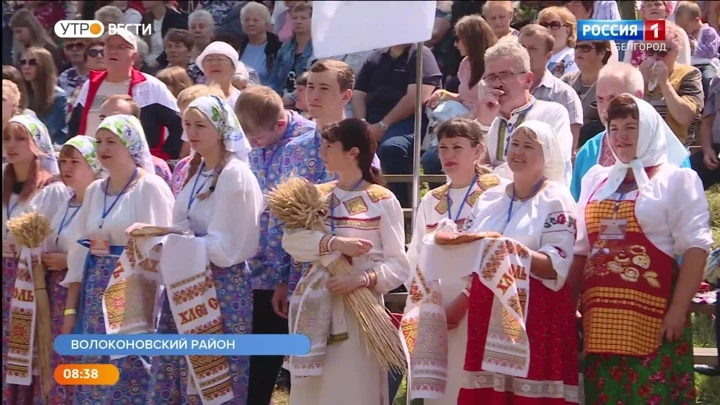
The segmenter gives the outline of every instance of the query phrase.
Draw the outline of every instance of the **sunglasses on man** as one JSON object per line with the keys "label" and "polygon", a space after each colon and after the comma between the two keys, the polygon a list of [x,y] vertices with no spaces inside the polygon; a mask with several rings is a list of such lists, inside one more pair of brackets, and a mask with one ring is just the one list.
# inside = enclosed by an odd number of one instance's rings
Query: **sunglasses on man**
{"label": "sunglasses on man", "polygon": [[91,49],[89,50],[88,51],[88,56],[95,58],[98,57],[103,57],[104,55],[104,51],[101,49]]}
{"label": "sunglasses on man", "polygon": [[81,50],[85,48],[85,43],[81,42],[77,42],[73,43],[68,43],[64,45],[65,49],[71,51],[77,50]]}

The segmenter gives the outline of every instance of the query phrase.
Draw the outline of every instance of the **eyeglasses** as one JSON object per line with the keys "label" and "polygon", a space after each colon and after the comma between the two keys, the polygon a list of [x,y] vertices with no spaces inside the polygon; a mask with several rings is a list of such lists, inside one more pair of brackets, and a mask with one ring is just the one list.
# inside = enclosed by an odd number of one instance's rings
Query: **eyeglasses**
{"label": "eyeglasses", "polygon": [[646,49],[645,54],[649,57],[651,57],[656,56],[660,58],[663,58],[669,54],[672,50],[673,49],[667,49],[664,51],[657,51],[650,49]]}
{"label": "eyeglasses", "polygon": [[495,82],[499,80],[504,82],[505,81],[517,75],[528,73],[525,71],[513,72],[509,72],[505,71],[507,72],[503,72],[496,74],[488,74],[484,76],[484,78],[485,82],[490,83],[491,83]]}
{"label": "eyeglasses", "polygon": [[80,50],[85,48],[86,44],[81,42],[78,42],[74,43],[69,43],[65,44],[64,48],[71,51],[74,50]]}
{"label": "eyeglasses", "polygon": [[582,53],[586,53],[591,52],[591,51],[596,49],[596,47],[590,44],[578,44],[575,46],[575,50],[580,52]]}
{"label": "eyeglasses", "polygon": [[102,49],[91,49],[89,50],[88,51],[88,56],[95,58],[98,57],[103,57],[104,55],[104,50]]}
{"label": "eyeglasses", "polygon": [[561,22],[557,21],[552,21],[554,22],[540,22],[539,25],[552,30],[554,31],[558,30],[564,26],[565,25]]}
{"label": "eyeglasses", "polygon": [[203,64],[206,63],[215,63],[219,64],[228,63],[232,63],[232,61],[229,57],[222,55],[212,55],[214,56],[209,56],[203,59]]}
{"label": "eyeglasses", "polygon": [[21,59],[20,61],[20,65],[23,66],[38,66],[38,62],[37,59],[33,59],[35,58],[31,59]]}

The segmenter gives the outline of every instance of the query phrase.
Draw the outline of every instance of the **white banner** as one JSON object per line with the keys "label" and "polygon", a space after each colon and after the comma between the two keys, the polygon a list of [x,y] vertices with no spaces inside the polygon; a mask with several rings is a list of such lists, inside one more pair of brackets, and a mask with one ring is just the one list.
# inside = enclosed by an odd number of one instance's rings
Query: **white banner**
{"label": "white banner", "polygon": [[322,58],[389,47],[395,45],[425,42],[431,38],[435,17],[436,1],[319,1],[313,3],[312,32],[313,49],[315,57]]}

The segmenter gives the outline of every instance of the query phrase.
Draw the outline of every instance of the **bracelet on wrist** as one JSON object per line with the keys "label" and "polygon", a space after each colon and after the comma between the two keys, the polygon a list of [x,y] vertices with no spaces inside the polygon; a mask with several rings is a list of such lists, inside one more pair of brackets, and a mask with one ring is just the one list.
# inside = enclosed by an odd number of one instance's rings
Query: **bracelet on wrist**
{"label": "bracelet on wrist", "polygon": [[75,315],[77,314],[77,310],[75,309],[67,309],[64,311],[64,315],[67,316],[71,315]]}
{"label": "bracelet on wrist", "polygon": [[376,286],[377,284],[377,273],[373,270],[369,270],[365,272],[366,276],[368,279],[368,283],[367,288],[372,288]]}

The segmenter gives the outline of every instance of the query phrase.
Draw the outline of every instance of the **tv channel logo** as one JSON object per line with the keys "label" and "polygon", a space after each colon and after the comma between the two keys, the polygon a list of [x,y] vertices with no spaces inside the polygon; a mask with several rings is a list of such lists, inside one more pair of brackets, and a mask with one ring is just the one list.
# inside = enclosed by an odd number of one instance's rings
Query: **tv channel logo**
{"label": "tv channel logo", "polygon": [[610,40],[622,42],[627,41],[665,41],[665,20],[578,20],[578,41],[603,41]]}
{"label": "tv channel logo", "polygon": [[99,38],[104,34],[105,28],[103,24],[96,20],[61,20],[55,24],[54,29],[55,34],[61,39],[72,38],[85,38],[92,39]]}

